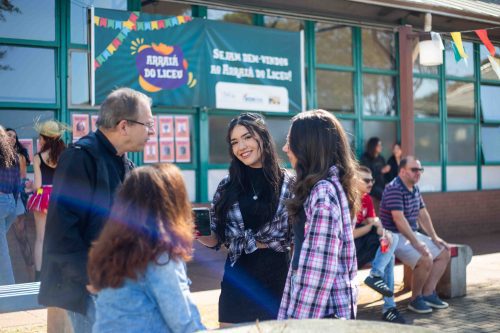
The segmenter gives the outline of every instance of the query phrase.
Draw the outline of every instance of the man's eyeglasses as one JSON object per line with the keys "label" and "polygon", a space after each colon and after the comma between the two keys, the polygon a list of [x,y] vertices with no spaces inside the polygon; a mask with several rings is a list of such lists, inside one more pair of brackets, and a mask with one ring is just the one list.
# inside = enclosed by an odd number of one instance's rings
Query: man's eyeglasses
{"label": "man's eyeglasses", "polygon": [[128,119],[124,119],[127,121],[133,123],[142,125],[148,128],[148,130],[153,130],[154,126],[154,122],[149,123],[145,123],[134,120]]}
{"label": "man's eyeglasses", "polygon": [[363,178],[362,180],[368,185],[374,183],[375,180],[372,178]]}
{"label": "man's eyeglasses", "polygon": [[424,172],[424,168],[418,168],[414,167],[416,168],[410,168],[410,169],[413,173],[417,173],[418,172],[422,173]]}

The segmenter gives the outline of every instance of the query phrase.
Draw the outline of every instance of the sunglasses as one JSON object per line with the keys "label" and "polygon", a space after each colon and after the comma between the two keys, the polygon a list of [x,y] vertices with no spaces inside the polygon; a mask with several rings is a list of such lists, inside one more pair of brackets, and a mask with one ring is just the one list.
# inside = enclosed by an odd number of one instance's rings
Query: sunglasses
{"label": "sunglasses", "polygon": [[365,178],[361,179],[367,184],[371,184],[374,183],[375,180],[372,178]]}
{"label": "sunglasses", "polygon": [[414,173],[420,172],[422,173],[424,172],[424,168],[418,168],[414,167],[416,168],[410,168],[410,170]]}

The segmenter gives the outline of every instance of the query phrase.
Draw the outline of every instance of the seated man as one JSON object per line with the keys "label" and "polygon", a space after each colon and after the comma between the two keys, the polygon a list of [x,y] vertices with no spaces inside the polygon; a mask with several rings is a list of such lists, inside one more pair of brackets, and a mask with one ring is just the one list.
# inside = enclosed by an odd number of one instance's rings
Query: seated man
{"label": "seated man", "polygon": [[[440,299],[435,292],[436,285],[443,274],[450,259],[448,244],[439,237],[434,230],[432,222],[419,191],[417,184],[423,171],[420,163],[413,155],[401,159],[399,174],[392,182],[387,185],[384,191],[380,207],[380,217],[385,228],[399,234],[399,239],[395,252],[397,258],[413,269],[412,286],[412,296],[408,308],[417,313],[431,313],[433,308],[441,309],[447,308],[448,304]],[[418,232],[417,219],[427,235]]]}
{"label": "seated man", "polygon": [[[394,283],[394,251],[398,242],[398,236],[384,230],[379,220],[376,216],[372,200],[369,194],[373,185],[373,177],[370,169],[362,165],[358,169],[358,188],[362,194],[362,204],[361,209],[356,218],[356,224],[353,233],[355,240],[356,252],[359,269],[369,262],[372,262],[372,268],[369,275],[365,280],[365,284],[384,296],[383,320],[398,323],[406,323],[401,314],[397,310],[393,295]],[[381,251],[379,236],[384,236],[388,241],[388,248]]]}

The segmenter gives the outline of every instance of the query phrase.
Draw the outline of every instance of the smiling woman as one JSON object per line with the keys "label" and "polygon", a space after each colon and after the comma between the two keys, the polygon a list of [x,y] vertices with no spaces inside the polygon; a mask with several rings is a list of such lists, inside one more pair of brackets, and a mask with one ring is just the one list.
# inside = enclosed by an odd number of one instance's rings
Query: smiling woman
{"label": "smiling woman", "polygon": [[259,114],[244,113],[230,121],[226,139],[231,160],[229,174],[220,183],[214,197],[211,209],[211,226],[212,232],[210,236],[200,236],[198,240],[207,246],[218,249],[223,244],[230,250],[226,261],[219,302],[219,320],[222,327],[232,324],[261,320],[276,319],[288,269],[288,258],[287,249],[289,245],[288,216],[284,203],[290,196],[290,178],[284,169],[279,167],[276,149],[264,120]]}

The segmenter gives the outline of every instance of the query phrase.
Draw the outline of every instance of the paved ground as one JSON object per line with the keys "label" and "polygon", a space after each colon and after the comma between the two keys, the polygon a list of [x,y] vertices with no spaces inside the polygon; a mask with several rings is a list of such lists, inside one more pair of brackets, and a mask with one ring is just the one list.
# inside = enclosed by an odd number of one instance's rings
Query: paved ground
{"label": "paved ground", "polygon": [[[475,255],[467,269],[468,296],[449,300],[450,308],[443,310],[437,310],[427,315],[418,315],[405,310],[411,293],[396,292],[398,307],[410,324],[430,328],[440,332],[500,332],[500,242],[498,242],[500,235],[496,234],[478,238],[470,238],[463,243],[470,244],[475,253],[491,253]],[[200,310],[204,324],[209,328],[217,328],[217,306],[221,273],[225,256],[224,253],[207,252],[200,248],[194,263],[190,264],[189,274],[193,282],[192,290],[194,299]],[[46,310],[36,310],[5,314],[0,314],[0,333],[47,332]],[[358,309],[358,318],[366,320],[380,320],[381,302],[377,293],[362,285]],[[403,271],[399,265],[396,269],[396,281],[402,281]],[[360,271],[358,278],[362,282],[368,271]],[[401,290],[401,283],[396,285],[396,289]]]}

